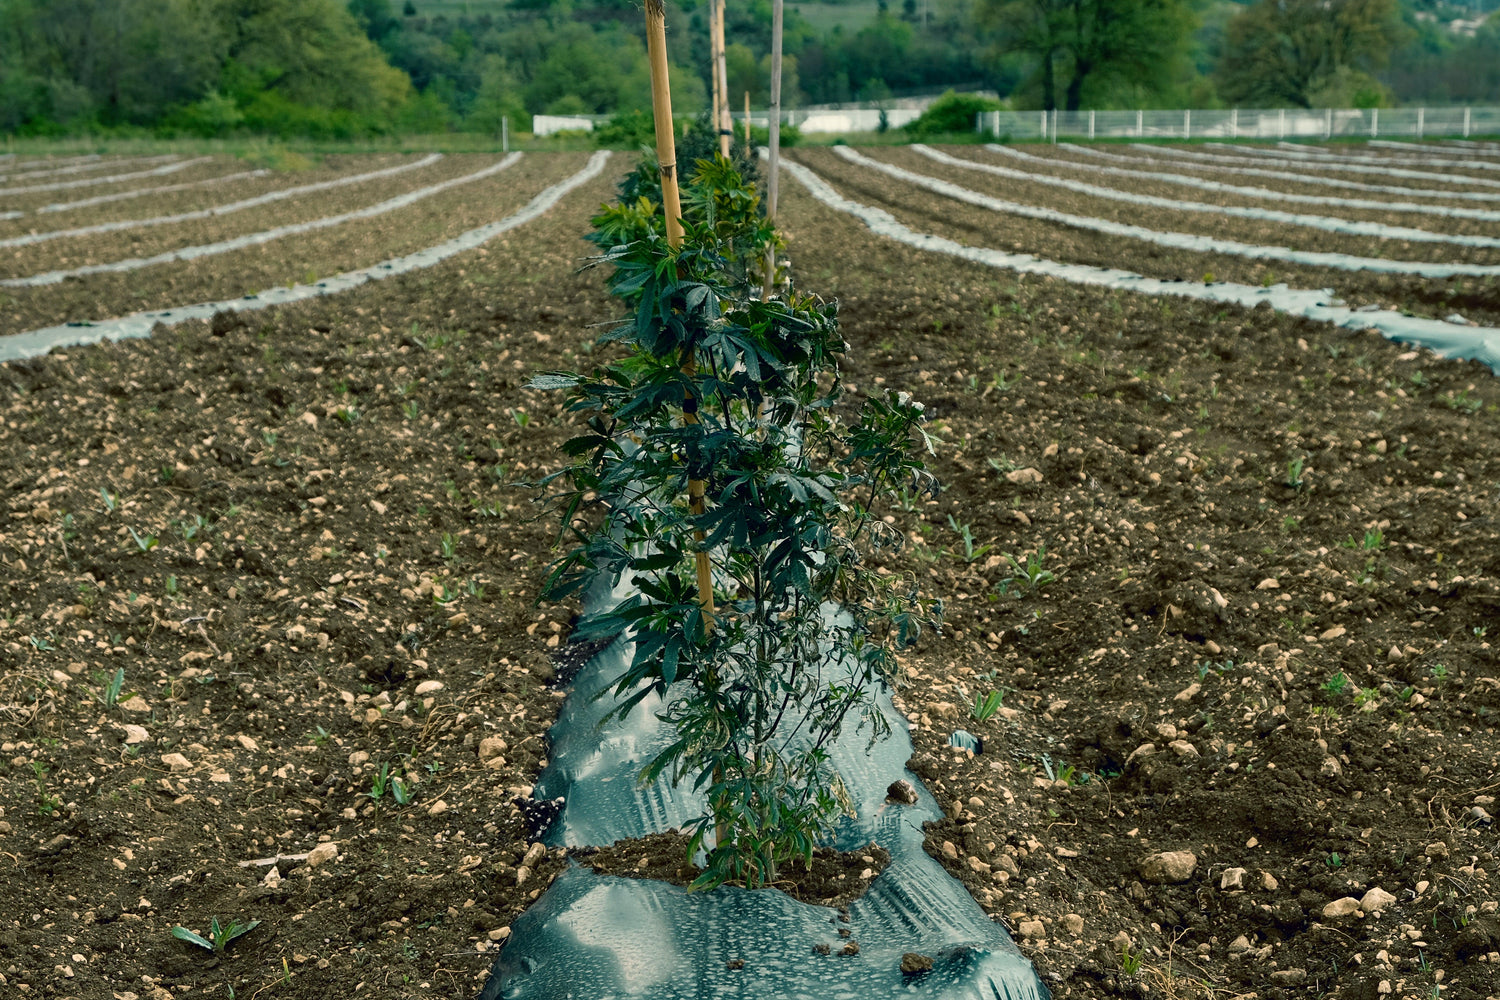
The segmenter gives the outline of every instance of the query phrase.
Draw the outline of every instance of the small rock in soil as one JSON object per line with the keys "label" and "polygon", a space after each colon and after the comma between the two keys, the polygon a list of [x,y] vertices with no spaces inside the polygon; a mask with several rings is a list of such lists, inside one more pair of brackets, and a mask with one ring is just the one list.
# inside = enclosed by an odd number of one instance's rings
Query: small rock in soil
{"label": "small rock in soil", "polygon": [[910,781],[902,779],[889,784],[887,791],[887,800],[907,805],[915,805],[918,800],[917,791]]}
{"label": "small rock in soil", "polygon": [[336,859],[338,852],[337,844],[329,841],[318,845],[309,852],[306,861],[308,867],[314,867]]}
{"label": "small rock in soil", "polygon": [[1160,853],[1149,856],[1141,862],[1140,869],[1143,878],[1147,881],[1160,884],[1184,882],[1192,873],[1198,862],[1196,855],[1187,851],[1177,851]]}
{"label": "small rock in soil", "polygon": [[1322,910],[1323,919],[1336,919],[1350,916],[1360,911],[1360,901],[1352,897],[1344,897],[1327,903]]}
{"label": "small rock in soil", "polygon": [[917,953],[909,952],[903,954],[900,967],[902,973],[909,976],[922,974],[932,970],[934,962],[931,957]]}

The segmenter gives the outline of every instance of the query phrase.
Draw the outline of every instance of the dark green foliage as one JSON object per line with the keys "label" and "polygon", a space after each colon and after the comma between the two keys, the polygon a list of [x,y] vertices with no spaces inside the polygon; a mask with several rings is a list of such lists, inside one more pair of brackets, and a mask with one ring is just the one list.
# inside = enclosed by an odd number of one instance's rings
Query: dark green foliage
{"label": "dark green foliage", "polygon": [[163,126],[170,131],[216,134],[243,127],[272,131],[341,135],[390,130],[412,91],[407,77],[391,68],[340,0],[76,0],[64,3],[0,0],[0,128],[29,134],[103,127]]}
{"label": "dark green foliage", "polygon": [[1214,74],[1221,94],[1227,101],[1257,107],[1379,106],[1387,101],[1384,89],[1372,75],[1385,67],[1394,48],[1407,37],[1397,0],[1259,0],[1238,13],[1227,25],[1224,54]]}
{"label": "dark green foliage", "polygon": [[596,127],[593,134],[596,143],[603,148],[651,148],[654,144],[654,118],[649,110],[637,109],[618,113],[607,122]]}
{"label": "dark green foliage", "polygon": [[1029,76],[1022,89],[1040,94],[1036,104],[1044,109],[1125,106],[1169,93],[1181,74],[1186,73],[1189,40],[1196,26],[1195,4],[1188,0],[978,0],[975,19],[991,33],[1002,51],[1026,56]]}
{"label": "dark green foliage", "polygon": [[993,100],[970,94],[958,94],[949,90],[923,112],[921,116],[903,127],[907,134],[915,138],[952,133],[966,133],[975,131],[976,115],[984,111],[999,109],[1000,104]]}
{"label": "dark green foliage", "polygon": [[[575,464],[547,480],[572,549],[554,565],[543,596],[556,601],[601,580],[629,579],[635,594],[579,623],[580,639],[629,632],[635,641],[633,661],[610,689],[622,714],[652,693],[673,692],[662,711],[678,737],[642,774],[642,780],[690,781],[705,791],[711,808],[695,825],[695,846],[721,829],[698,887],[733,881],[764,885],[790,860],[805,858],[849,802],[828,761],[829,742],[844,728],[859,726],[876,739],[885,725],[870,700],[873,687],[895,670],[894,651],[934,618],[912,579],[874,572],[869,555],[902,539],[874,514],[875,506],[901,488],[921,490],[931,484],[913,445],[922,440],[920,406],[903,395],[869,399],[856,411],[843,397],[836,361],[844,349],[834,306],[792,289],[763,303],[758,286],[760,260],[774,235],[760,213],[757,195],[728,162],[720,158],[698,164],[684,197],[686,238],[677,252],[665,243],[659,209],[644,200],[614,206],[598,216],[593,240],[608,251],[596,262],[612,266],[611,287],[632,309],[632,316],[605,338],[628,349],[625,358],[587,374],[553,373],[535,378],[532,387],[567,391],[570,410],[587,419],[587,430],[566,444]],[[712,555],[717,607],[709,625],[699,607],[693,560],[701,549]],[[683,500],[689,478],[707,481],[708,508],[695,516]],[[684,408],[695,411],[701,424],[683,420]]]}

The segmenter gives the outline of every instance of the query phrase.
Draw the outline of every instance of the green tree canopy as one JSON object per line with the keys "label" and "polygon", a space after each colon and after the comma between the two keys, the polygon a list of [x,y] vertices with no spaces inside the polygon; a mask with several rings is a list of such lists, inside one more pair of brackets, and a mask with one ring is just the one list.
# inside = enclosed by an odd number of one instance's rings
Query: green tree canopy
{"label": "green tree canopy", "polygon": [[1258,0],[1231,19],[1226,32],[1224,54],[1214,76],[1223,99],[1238,105],[1264,107],[1375,103],[1383,91],[1372,75],[1386,65],[1393,49],[1408,36],[1401,21],[1398,0]]}
{"label": "green tree canopy", "polygon": [[1052,109],[1059,105],[1059,88],[1066,110],[1077,110],[1086,102],[1107,105],[1109,92],[1167,91],[1186,67],[1191,35],[1198,21],[1189,0],[977,0],[976,19],[990,34],[1000,57],[1019,52],[1034,61],[1033,79],[1040,86],[1042,107]]}

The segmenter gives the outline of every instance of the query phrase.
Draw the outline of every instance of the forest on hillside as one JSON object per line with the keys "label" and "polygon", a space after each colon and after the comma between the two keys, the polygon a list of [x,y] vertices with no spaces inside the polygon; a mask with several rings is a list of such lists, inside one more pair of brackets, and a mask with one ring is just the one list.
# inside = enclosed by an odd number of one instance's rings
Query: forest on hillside
{"label": "forest on hillside", "polygon": [[[523,130],[532,114],[608,114],[647,107],[649,86],[639,7],[633,0],[0,0],[0,133],[45,135],[97,131],[216,136],[246,132],[330,137],[446,131],[497,132],[504,117]],[[788,106],[855,101],[877,102],[952,88],[992,91],[1014,108],[1301,107],[1500,102],[1500,0],[837,0],[800,4],[786,4],[784,102]],[[771,0],[731,0],[727,8],[729,92],[763,108],[768,96]],[[693,113],[708,101],[707,0],[669,3],[669,43],[676,107]]]}

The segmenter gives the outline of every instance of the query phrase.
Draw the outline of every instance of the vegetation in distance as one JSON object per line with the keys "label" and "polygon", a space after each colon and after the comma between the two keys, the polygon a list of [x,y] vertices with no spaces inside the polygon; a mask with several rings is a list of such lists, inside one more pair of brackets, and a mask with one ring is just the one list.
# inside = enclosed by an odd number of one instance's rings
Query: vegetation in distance
{"label": "vegetation in distance", "polygon": [[[514,132],[528,131],[532,114],[614,114],[650,107],[648,75],[637,6],[620,0],[511,0],[504,2],[435,3],[391,0],[0,0],[0,133],[22,135],[100,133],[174,136],[293,135],[332,138],[464,132],[495,136],[507,118]],[[825,16],[837,3],[818,4],[813,23],[787,5],[783,106],[854,101],[884,104],[903,94],[933,94],[948,89],[991,92],[1014,108],[1387,106],[1398,103],[1478,103],[1500,99],[1500,0],[849,0],[847,18]],[[758,109],[768,103],[771,2],[728,4],[726,74],[735,107],[746,93]],[[685,0],[670,9],[668,43],[675,108],[692,113],[708,104],[707,3]]]}

